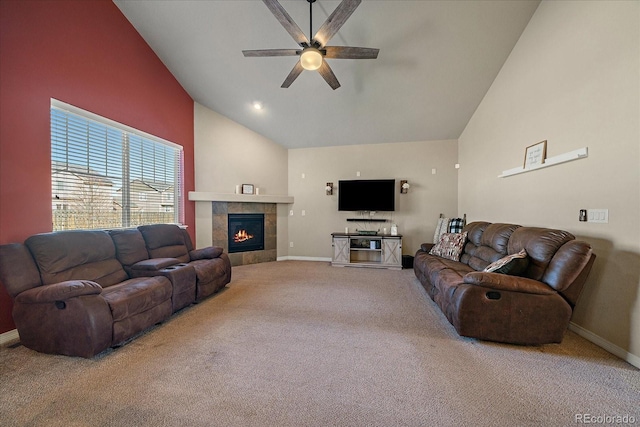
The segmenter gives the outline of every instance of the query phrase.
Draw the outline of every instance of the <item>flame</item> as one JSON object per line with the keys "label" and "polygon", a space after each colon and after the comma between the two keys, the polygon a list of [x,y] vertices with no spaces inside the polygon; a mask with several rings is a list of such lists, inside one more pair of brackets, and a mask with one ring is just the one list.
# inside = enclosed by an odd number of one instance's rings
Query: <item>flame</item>
{"label": "flame", "polygon": [[234,241],[235,243],[239,243],[244,242],[253,238],[254,238],[254,235],[252,235],[248,234],[246,230],[242,229],[237,232],[234,236]]}

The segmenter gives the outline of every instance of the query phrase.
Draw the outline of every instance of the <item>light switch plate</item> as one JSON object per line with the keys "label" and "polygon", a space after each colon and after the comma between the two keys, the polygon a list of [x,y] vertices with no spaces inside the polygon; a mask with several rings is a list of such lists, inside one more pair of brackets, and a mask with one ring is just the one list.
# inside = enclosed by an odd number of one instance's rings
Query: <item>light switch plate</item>
{"label": "light switch plate", "polygon": [[587,222],[594,223],[608,223],[608,209],[587,209]]}

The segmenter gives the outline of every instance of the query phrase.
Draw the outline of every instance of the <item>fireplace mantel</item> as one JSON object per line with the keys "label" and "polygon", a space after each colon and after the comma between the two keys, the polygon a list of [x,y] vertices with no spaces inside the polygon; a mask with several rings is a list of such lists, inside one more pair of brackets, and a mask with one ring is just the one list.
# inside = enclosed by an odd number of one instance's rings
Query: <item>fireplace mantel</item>
{"label": "fireplace mantel", "polygon": [[272,195],[252,195],[225,193],[203,192],[190,191],[188,195],[189,201],[204,202],[235,202],[258,203],[294,204],[294,199],[292,196]]}

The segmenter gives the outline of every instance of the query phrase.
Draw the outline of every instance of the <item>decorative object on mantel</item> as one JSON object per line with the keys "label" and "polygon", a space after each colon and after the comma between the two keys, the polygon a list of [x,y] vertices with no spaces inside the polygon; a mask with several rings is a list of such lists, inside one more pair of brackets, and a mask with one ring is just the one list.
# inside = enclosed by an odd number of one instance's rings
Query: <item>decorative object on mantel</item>
{"label": "decorative object on mantel", "polygon": [[329,195],[333,195],[333,184],[332,182],[328,182],[326,185],[325,189],[326,195],[331,196]]}
{"label": "decorative object on mantel", "polygon": [[533,166],[528,168],[521,167],[521,166],[504,171],[497,177],[502,178],[544,168],[571,161],[586,158],[588,157],[588,147],[584,147],[579,149],[566,153],[552,157],[546,159],[544,163],[537,166]]}
{"label": "decorative object on mantel", "polygon": [[410,185],[407,180],[401,180],[400,183],[400,193],[403,194],[407,194],[410,187]]}
{"label": "decorative object on mantel", "polygon": [[547,139],[536,144],[528,146],[525,150],[524,168],[528,169],[532,167],[539,166],[546,162],[546,155]]}
{"label": "decorative object on mantel", "polygon": [[250,194],[250,195],[254,194],[254,185],[252,184],[242,184],[242,194]]}

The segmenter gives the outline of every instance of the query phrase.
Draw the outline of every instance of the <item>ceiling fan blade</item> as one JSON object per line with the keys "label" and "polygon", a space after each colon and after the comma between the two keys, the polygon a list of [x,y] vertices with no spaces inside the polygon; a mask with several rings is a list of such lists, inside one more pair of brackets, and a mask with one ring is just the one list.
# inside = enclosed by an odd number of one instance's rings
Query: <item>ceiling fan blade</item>
{"label": "ceiling fan blade", "polygon": [[301,64],[300,61],[297,61],[294,67],[286,78],[282,85],[281,84],[281,88],[288,88],[301,73],[304,69]]}
{"label": "ceiling fan blade", "polygon": [[343,0],[323,24],[314,37],[313,40],[319,43],[320,47],[324,47],[328,42],[332,38],[360,4],[362,0]]}
{"label": "ceiling fan blade", "polygon": [[376,59],[378,55],[379,49],[375,48],[349,47],[350,46],[327,46],[324,48],[326,52],[325,58],[344,59]]}
{"label": "ceiling fan blade", "polygon": [[326,61],[323,60],[322,64],[318,70],[319,73],[331,87],[334,90],[341,86],[332,70]]}
{"label": "ceiling fan blade", "polygon": [[245,57],[263,57],[284,56],[294,56],[298,55],[299,50],[293,49],[265,49],[261,50],[243,50],[242,52]]}
{"label": "ceiling fan blade", "polygon": [[277,0],[262,0],[276,18],[286,30],[300,46],[304,47],[310,44],[309,40],[303,32]]}

